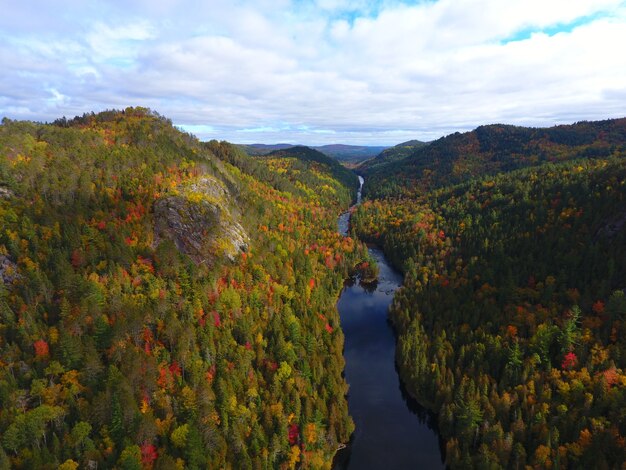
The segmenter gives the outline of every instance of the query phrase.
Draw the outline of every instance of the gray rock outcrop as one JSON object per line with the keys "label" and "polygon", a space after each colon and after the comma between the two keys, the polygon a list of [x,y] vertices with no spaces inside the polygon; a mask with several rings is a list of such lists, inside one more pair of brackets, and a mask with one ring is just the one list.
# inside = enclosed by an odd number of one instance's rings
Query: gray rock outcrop
{"label": "gray rock outcrop", "polygon": [[155,245],[164,239],[172,240],[179,251],[190,256],[197,264],[212,264],[218,259],[224,256],[233,261],[239,252],[246,251],[249,241],[249,237],[239,222],[240,217],[238,211],[231,206],[232,196],[220,181],[210,176],[206,176],[182,189],[178,194],[165,196],[155,203],[154,209],[155,229]]}

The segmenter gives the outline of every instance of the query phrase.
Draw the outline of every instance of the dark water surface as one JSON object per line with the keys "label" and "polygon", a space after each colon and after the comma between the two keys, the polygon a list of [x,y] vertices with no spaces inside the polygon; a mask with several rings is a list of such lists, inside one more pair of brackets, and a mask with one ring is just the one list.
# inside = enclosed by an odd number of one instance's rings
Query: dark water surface
{"label": "dark water surface", "polygon": [[344,355],[346,362],[345,375],[350,387],[348,398],[349,409],[357,427],[347,448],[338,452],[333,466],[335,470],[352,469],[357,470],[380,469],[396,470],[411,469],[433,469],[444,468],[438,434],[433,428],[429,414],[404,392],[395,367],[395,351],[396,341],[392,328],[387,319],[387,312],[395,291],[402,283],[402,276],[391,268],[380,249],[370,248],[370,252],[380,267],[379,281],[376,286],[361,286],[358,282],[346,284],[337,304],[345,337]]}

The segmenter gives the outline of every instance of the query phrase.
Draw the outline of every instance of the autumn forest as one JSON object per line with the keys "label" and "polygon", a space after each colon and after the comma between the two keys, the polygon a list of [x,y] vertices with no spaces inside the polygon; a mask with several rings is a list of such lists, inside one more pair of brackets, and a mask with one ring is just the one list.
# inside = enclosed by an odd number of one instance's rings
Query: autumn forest
{"label": "autumn forest", "polygon": [[[202,142],[146,108],[126,108],[42,123],[4,119],[0,128],[0,469],[201,469],[331,469],[335,452],[349,442],[355,428],[347,402],[350,387],[344,376],[344,338],[336,304],[347,278],[375,279],[377,270],[367,245],[377,245],[405,278],[388,312],[397,336],[396,365],[407,391],[432,414],[445,447],[445,464],[451,468],[623,468],[626,456],[626,118],[541,129],[491,124],[426,143],[415,141],[388,149],[351,170],[315,149],[299,146],[253,155],[241,146],[222,141]],[[336,218],[352,206],[349,236],[339,234]],[[364,176],[363,203],[355,207],[359,174]]]}

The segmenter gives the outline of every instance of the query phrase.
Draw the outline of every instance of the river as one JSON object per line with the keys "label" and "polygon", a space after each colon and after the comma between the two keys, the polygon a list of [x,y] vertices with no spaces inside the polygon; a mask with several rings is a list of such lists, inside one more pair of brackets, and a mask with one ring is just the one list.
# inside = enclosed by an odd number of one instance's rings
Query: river
{"label": "river", "polygon": [[[387,312],[395,291],[402,283],[402,276],[390,266],[381,250],[376,248],[368,249],[379,265],[379,278],[376,286],[363,286],[356,280],[347,281],[337,305],[345,338],[344,356],[346,361],[345,376],[350,387],[348,397],[349,410],[355,422],[356,429],[348,446],[337,453],[333,466],[333,470],[358,470],[381,469],[390,470],[443,468],[441,447],[432,416],[405,392],[395,368],[395,336],[387,317]],[[339,218],[340,232],[346,236],[349,223],[349,212]],[[357,204],[361,201],[361,190],[359,189]],[[359,177],[362,187],[363,179]]]}

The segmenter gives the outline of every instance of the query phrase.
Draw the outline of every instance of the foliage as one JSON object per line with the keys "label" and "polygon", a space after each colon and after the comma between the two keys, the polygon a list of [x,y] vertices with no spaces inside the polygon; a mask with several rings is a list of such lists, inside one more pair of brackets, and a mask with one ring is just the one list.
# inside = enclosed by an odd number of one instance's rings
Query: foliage
{"label": "foliage", "polygon": [[[355,165],[366,160],[374,157],[388,148],[384,146],[364,146],[336,144],[328,144],[328,145],[308,147],[339,161],[346,166],[351,165]],[[288,144],[276,144],[272,145],[262,144],[253,144],[249,145],[239,145],[237,146],[250,155],[265,155],[277,150],[288,149],[297,146]]]}
{"label": "foliage", "polygon": [[498,124],[479,127],[471,132],[455,133],[432,142],[426,146],[417,146],[409,155],[404,154],[399,158],[388,158],[376,159],[359,170],[367,175],[369,181],[364,191],[372,197],[415,196],[437,188],[459,183],[487,175],[551,163],[557,163],[579,158],[602,159],[617,155],[626,151],[626,118],[593,122],[586,122],[549,128],[529,128]]}
{"label": "foliage", "polygon": [[[447,463],[454,468],[523,468],[528,465],[538,468],[617,468],[626,460],[626,320],[623,290],[626,277],[626,214],[623,207],[626,200],[625,119],[542,130],[492,126],[438,141],[419,151],[424,159],[409,157],[402,168],[407,173],[398,179],[393,172],[367,181],[369,194],[387,197],[368,200],[354,212],[353,226],[361,238],[381,244],[389,258],[407,274],[402,288],[396,292],[390,315],[399,333],[397,355],[400,372],[410,392],[438,415],[441,433],[447,440]],[[456,172],[455,165],[472,160],[475,164]],[[441,151],[433,162],[425,159]],[[456,147],[462,141],[469,147]]]}
{"label": "foliage", "polygon": [[401,160],[413,154],[418,149],[429,144],[418,140],[411,140],[383,150],[374,158],[363,162],[358,168],[359,172],[372,172],[373,169],[377,167],[381,167],[393,161]]}
{"label": "foliage", "polygon": [[[14,468],[88,467],[149,468],[224,468],[235,464],[241,468],[285,468],[295,465],[328,467],[339,442],[346,442],[354,428],[347,410],[342,351],[343,343],[335,302],[344,278],[366,255],[366,247],[337,233],[336,216],[348,206],[355,188],[335,180],[336,169],[323,162],[280,156],[255,160],[226,143],[203,143],[173,127],[168,120],[142,107],[59,120],[52,125],[4,120],[0,130],[0,185],[12,196],[0,198],[0,254],[16,266],[17,274],[0,283],[0,431],[2,450]],[[199,264],[179,252],[172,240],[155,240],[155,203],[167,197],[184,193],[204,176],[222,183],[232,197],[233,213],[251,237],[248,249],[230,261],[215,243],[217,264]],[[307,430],[308,439],[293,440],[293,426]],[[322,180],[329,190],[314,190]],[[210,198],[210,194],[196,193],[195,199]]]}

